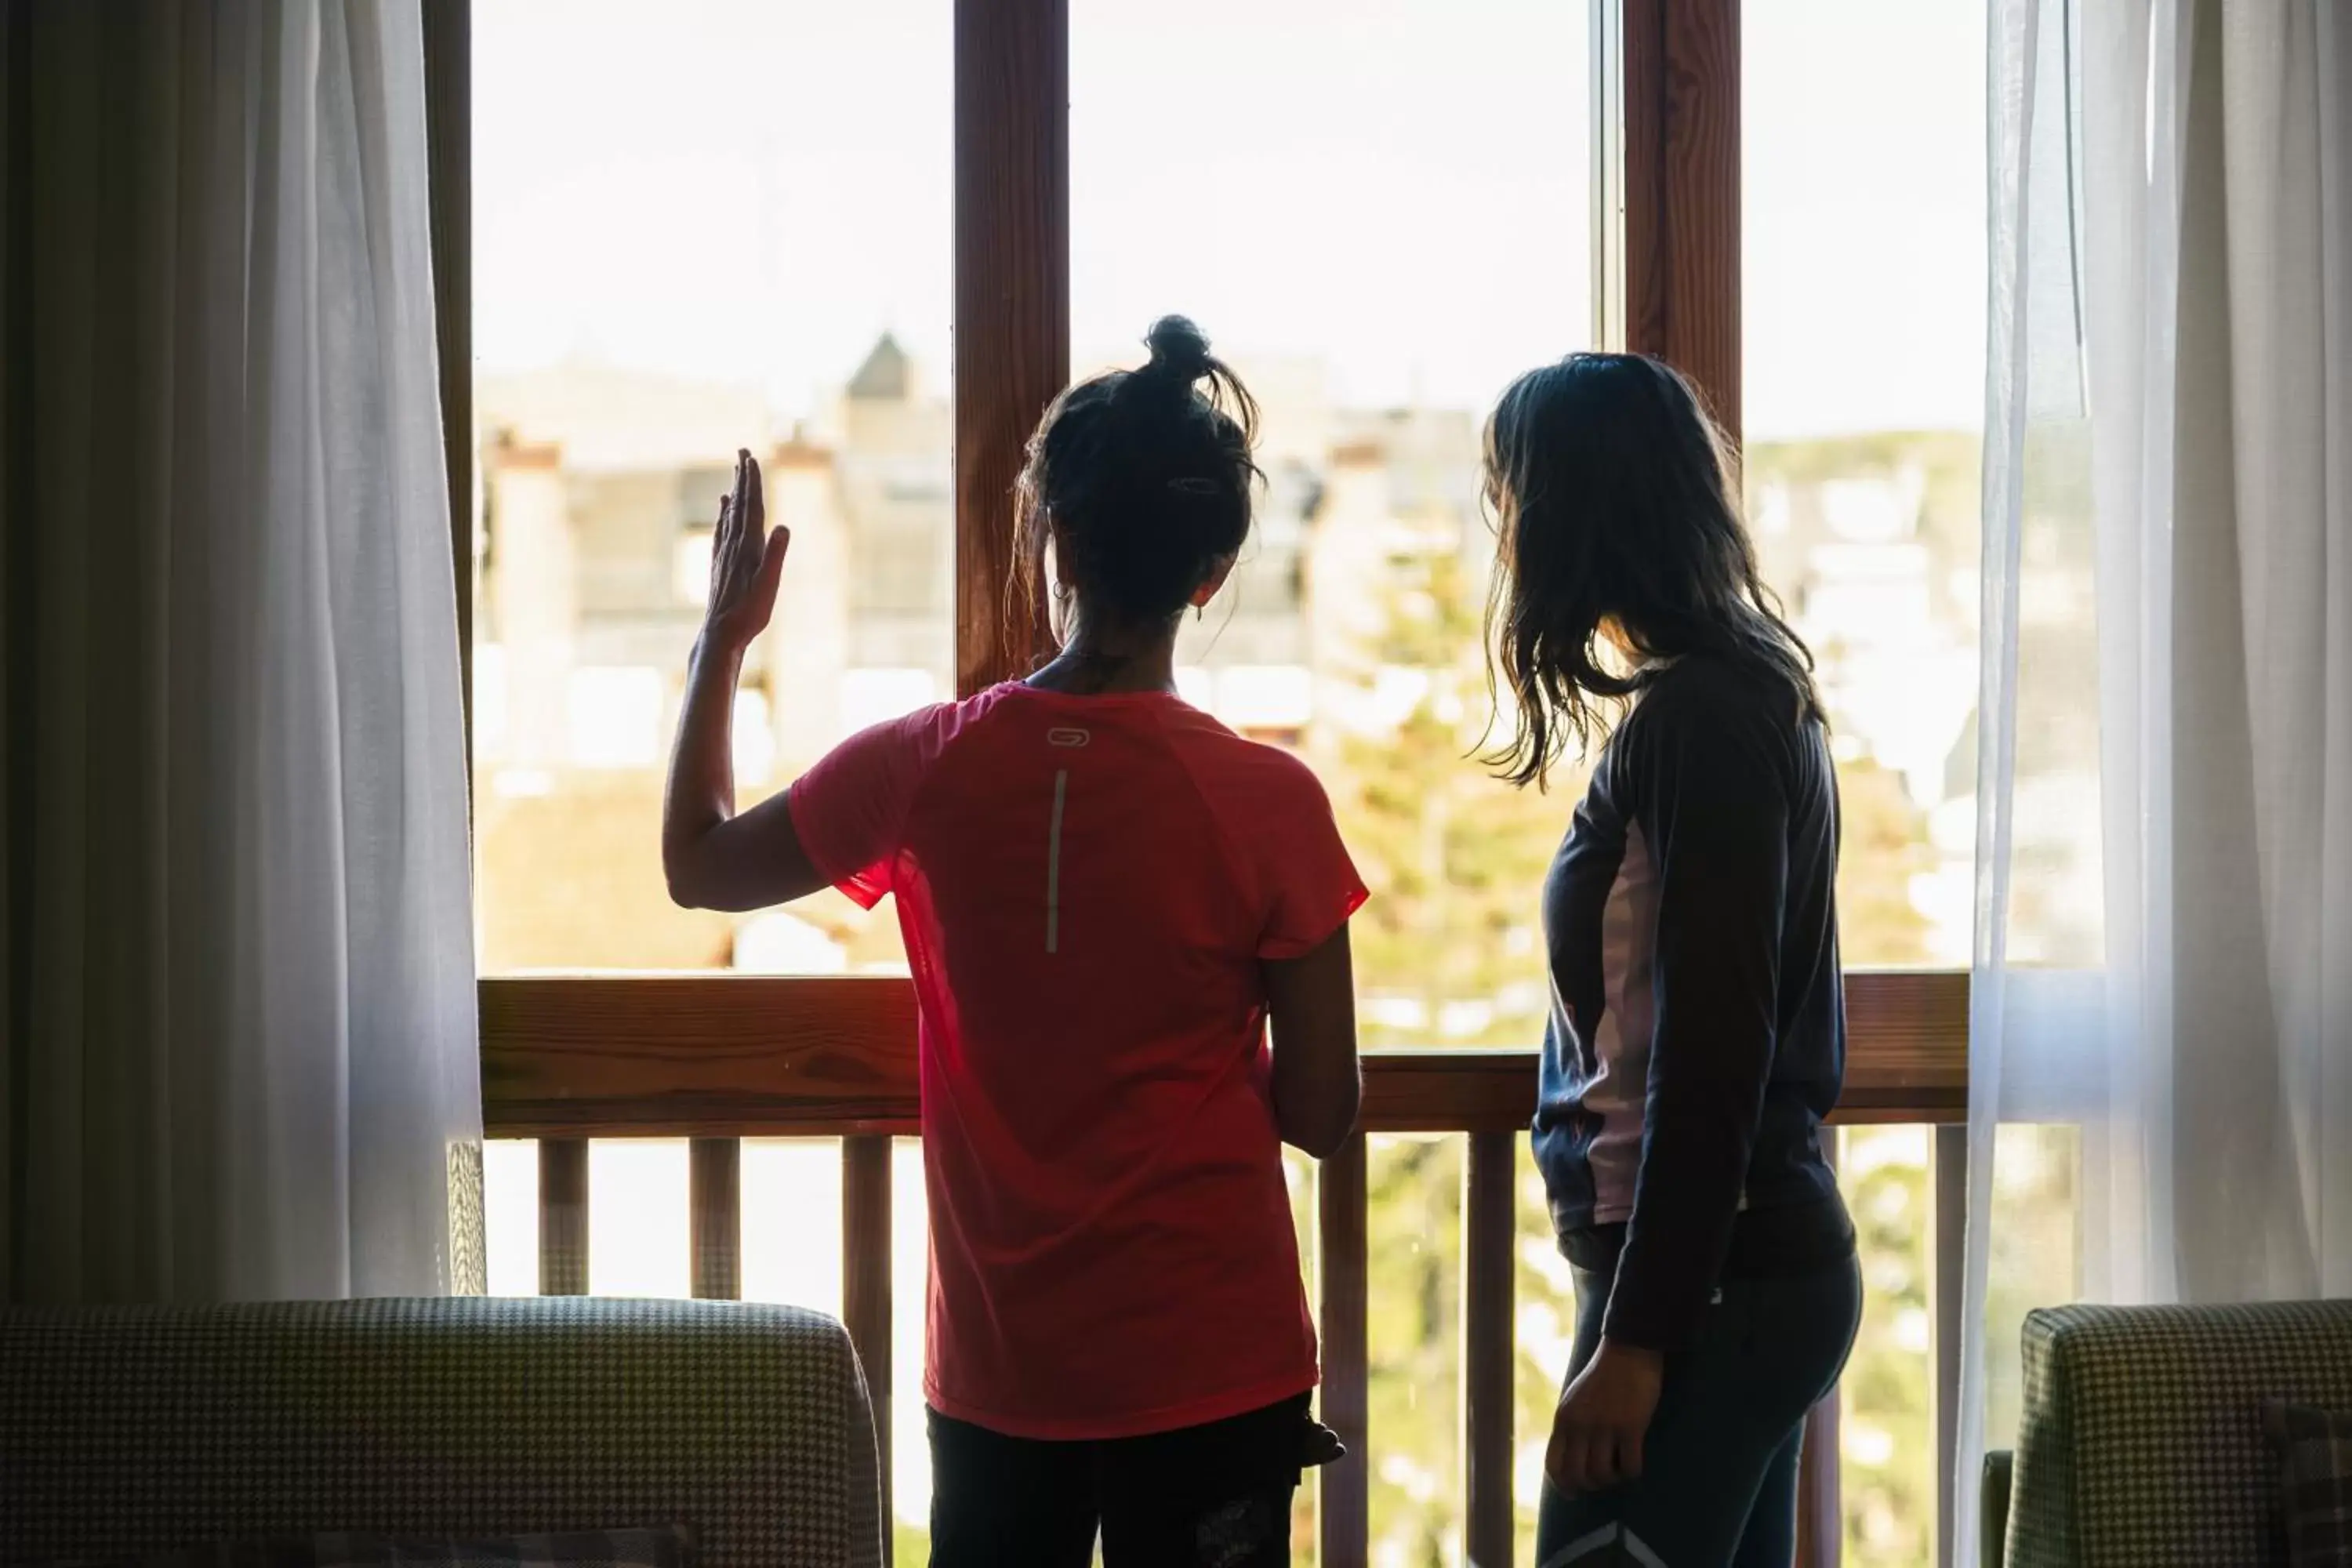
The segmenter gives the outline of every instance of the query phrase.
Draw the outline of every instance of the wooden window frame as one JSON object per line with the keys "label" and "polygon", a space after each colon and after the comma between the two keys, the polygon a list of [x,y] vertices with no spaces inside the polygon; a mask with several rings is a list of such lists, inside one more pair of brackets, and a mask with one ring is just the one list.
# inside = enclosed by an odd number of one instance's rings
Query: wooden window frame
{"label": "wooden window frame", "polygon": [[[766,1131],[907,1131],[914,1125],[912,998],[902,981],[694,976],[651,978],[581,976],[480,979],[486,1125],[490,1136],[552,1135],[558,1129],[640,1135]],[[1044,634],[1041,605],[1024,627],[1006,613],[1013,479],[1036,417],[1066,380],[1069,362],[1068,0],[954,0],[954,470],[957,685],[967,694],[1024,668]],[[1622,327],[1627,348],[1664,357],[1696,380],[1729,429],[1740,428],[1739,0],[1618,0],[1604,23],[1596,6],[1596,81],[1622,110],[1617,126],[1596,141],[1596,189],[1622,214],[1618,253],[1598,268],[1600,316]],[[458,623],[470,673],[474,469],[470,293],[470,0],[429,0],[425,8],[436,288]],[[1968,980],[1955,972],[1856,972],[1847,977],[1851,1049],[1843,1121],[1949,1122],[1966,1118]],[[1525,1126],[1534,1094],[1531,1051],[1370,1052],[1365,1126],[1373,1130]]]}
{"label": "wooden window frame", "polygon": [[[898,979],[504,977],[480,979],[485,1122],[492,1136],[909,1131],[916,1120],[911,995]],[[1069,0],[955,0],[955,667],[959,691],[975,691],[1024,668],[1045,630],[1006,615],[1013,488],[1025,438],[1070,368]],[[1595,81],[1617,96],[1619,124],[1597,141],[1597,190],[1623,220],[1596,227],[1619,251],[1598,267],[1601,317],[1621,325],[1628,348],[1668,359],[1693,377],[1734,434],[1740,426],[1740,3],[1737,0],[1621,0],[1596,26]],[[473,648],[473,302],[470,299],[470,0],[427,0],[425,72],[433,172],[433,246],[458,616],[468,673]],[[1955,1121],[1967,1116],[1969,982],[1951,971],[1857,972],[1845,980],[1851,1030],[1845,1121]],[[1535,1096],[1530,1051],[1386,1051],[1367,1055],[1367,1130],[1524,1126]]]}
{"label": "wooden window frame", "polygon": [[[917,1130],[914,999],[907,982],[872,979],[584,975],[478,980],[486,1136],[541,1139],[541,1289],[585,1291],[586,1140],[599,1136],[684,1136],[693,1143],[693,1271],[697,1294],[731,1295],[740,1278],[733,1247],[740,1136],[843,1136],[845,1237],[885,1237],[845,1257],[845,1317],[861,1347],[888,1342],[889,1137]],[[1068,0],[953,0],[954,485],[957,687],[967,694],[1024,668],[1045,636],[1041,605],[1008,616],[1013,483],[1028,434],[1069,373]],[[1595,97],[1606,121],[1595,140],[1596,226],[1595,313],[1602,340],[1661,356],[1693,377],[1729,430],[1741,429],[1740,0],[1593,0]],[[1509,1361],[1509,1150],[1533,1113],[1536,1053],[1532,1050],[1368,1052],[1363,1131],[1469,1133],[1468,1218],[1470,1274],[1465,1400],[1508,1408]],[[1953,972],[1854,972],[1846,978],[1850,1057],[1840,1121],[1937,1123],[1937,1266],[1958,1260],[1968,1095],[1969,977]],[[470,719],[475,454],[471,376],[470,0],[425,0],[425,31],[433,254],[457,615]],[[1361,1137],[1325,1167],[1322,1192],[1328,1416],[1362,1446],[1363,1164]],[[1508,1557],[1507,1426],[1473,1422],[1466,1506],[1473,1556]],[[1360,1552],[1366,1482],[1360,1462],[1324,1478],[1326,1562],[1342,1565]],[[1801,1562],[1833,1563],[1839,1530],[1836,1465],[1808,1463]],[[1938,1295],[1937,1387],[1957,1388],[1957,1291]],[[868,1357],[883,1453],[887,1454],[888,1356]],[[1835,1451],[1833,1415],[1823,1415],[1808,1458]],[[1940,1399],[1939,1438],[1948,1475],[1957,1430]]]}

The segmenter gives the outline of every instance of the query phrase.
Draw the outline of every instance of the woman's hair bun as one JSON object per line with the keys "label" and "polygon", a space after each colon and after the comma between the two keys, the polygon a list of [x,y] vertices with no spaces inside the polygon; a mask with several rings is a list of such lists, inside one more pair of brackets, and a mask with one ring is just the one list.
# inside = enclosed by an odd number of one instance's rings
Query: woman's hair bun
{"label": "woman's hair bun", "polygon": [[1192,321],[1181,315],[1167,315],[1155,321],[1144,340],[1150,352],[1150,369],[1160,371],[1187,387],[1212,371],[1213,362],[1207,339]]}

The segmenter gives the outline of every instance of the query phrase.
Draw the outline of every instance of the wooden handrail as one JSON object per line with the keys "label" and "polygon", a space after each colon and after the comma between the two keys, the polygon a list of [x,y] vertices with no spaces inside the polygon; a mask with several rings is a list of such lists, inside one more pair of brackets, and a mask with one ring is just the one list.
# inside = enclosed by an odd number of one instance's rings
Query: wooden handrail
{"label": "wooden handrail", "polygon": [[[898,980],[567,976],[481,981],[485,1132],[494,1138],[621,1136],[718,1137],[915,1133],[918,1129],[915,1006],[910,985]],[[1848,977],[1849,1064],[1839,1119],[1849,1121],[1948,1123],[1966,1120],[1968,980],[1963,973],[1858,973]],[[1526,1128],[1535,1108],[1535,1052],[1480,1049],[1367,1053],[1362,1127],[1370,1131],[1510,1131]]]}

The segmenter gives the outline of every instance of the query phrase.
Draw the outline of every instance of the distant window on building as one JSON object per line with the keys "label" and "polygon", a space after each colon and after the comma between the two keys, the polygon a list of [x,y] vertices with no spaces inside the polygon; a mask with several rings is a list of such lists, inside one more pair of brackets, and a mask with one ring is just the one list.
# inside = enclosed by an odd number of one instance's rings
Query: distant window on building
{"label": "distant window on building", "polygon": [[688,531],[678,539],[674,553],[674,584],[678,601],[699,608],[708,602],[713,535],[709,531],[696,529]]}
{"label": "distant window on building", "polygon": [[842,678],[842,714],[845,727],[850,733],[940,700],[937,678],[929,669],[897,668],[866,668],[848,669]]}
{"label": "distant window on building", "polygon": [[1831,531],[1840,539],[1860,543],[1880,543],[1907,538],[1915,531],[1921,498],[1921,481],[1916,470],[1906,474],[1829,479],[1821,485],[1821,506]]}
{"label": "distant window on building", "polygon": [[738,786],[762,787],[771,782],[776,766],[777,741],[768,696],[764,691],[746,688],[735,692],[732,712],[732,754]]}
{"label": "distant window on building", "polygon": [[1433,686],[1429,669],[1423,668],[1391,665],[1376,669],[1369,696],[1371,719],[1381,732],[1391,732],[1402,725],[1431,694]]}
{"label": "distant window on building", "polygon": [[477,757],[492,762],[504,755],[509,731],[507,661],[502,645],[478,641],[472,650],[472,715]]}
{"label": "distant window on building", "polygon": [[650,667],[584,667],[572,671],[568,683],[569,752],[572,766],[600,769],[637,769],[656,766],[661,757],[666,685],[661,671]]}
{"label": "distant window on building", "polygon": [[855,608],[871,614],[921,615],[945,611],[948,593],[948,573],[942,570],[950,542],[951,517],[942,503],[928,529],[874,529],[859,540],[856,556]]}
{"label": "distant window on building", "polygon": [[1313,713],[1313,674],[1307,668],[1298,665],[1273,666],[1239,665],[1218,670],[1216,678],[1216,706],[1220,718],[1234,728],[1245,731],[1300,731],[1306,728]]}
{"label": "distant window on building", "polygon": [[818,927],[786,910],[769,910],[748,919],[734,932],[731,967],[739,973],[785,974],[842,973],[847,967],[846,948]]}

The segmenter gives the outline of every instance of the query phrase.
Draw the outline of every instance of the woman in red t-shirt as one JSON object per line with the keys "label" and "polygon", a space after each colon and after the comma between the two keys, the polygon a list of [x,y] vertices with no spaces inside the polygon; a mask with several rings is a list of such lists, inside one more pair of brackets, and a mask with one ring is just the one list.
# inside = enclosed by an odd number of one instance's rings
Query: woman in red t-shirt
{"label": "woman in red t-shirt", "polygon": [[766,529],[758,466],[744,453],[718,522],[709,615],[692,658],[664,820],[664,858],[672,896],[693,907],[751,910],[835,886],[866,906],[895,894],[919,1004],[921,1111],[932,1237],[925,1385],[934,1469],[934,1563],[1087,1564],[1098,1529],[1107,1564],[1283,1564],[1299,1471],[1333,1450],[1307,1411],[1318,1372],[1278,1144],[1328,1155],[1351,1130],[1360,1093],[1347,921],[1365,896],[1317,779],[1293,756],[1242,739],[1176,697],[1171,657],[1178,623],[1223,586],[1250,529],[1255,405],[1190,321],[1169,317],[1151,329],[1148,364],[1072,385],[1045,414],[1019,485],[1021,592],[1034,595],[1052,553],[1062,649],[1029,678],[879,725],[845,742],[774,800],[734,813],[729,721],[742,652],[772,611],[788,535]]}

